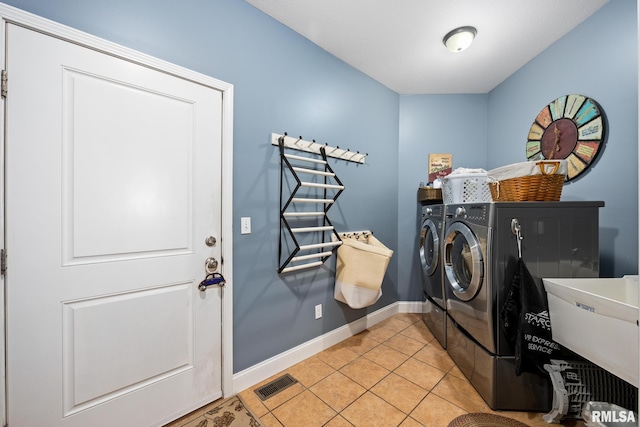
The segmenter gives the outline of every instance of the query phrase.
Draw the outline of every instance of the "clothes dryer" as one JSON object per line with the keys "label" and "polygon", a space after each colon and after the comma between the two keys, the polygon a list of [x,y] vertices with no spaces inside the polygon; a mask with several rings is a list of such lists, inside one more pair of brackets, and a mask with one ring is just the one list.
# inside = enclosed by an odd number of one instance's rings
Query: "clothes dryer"
{"label": "clothes dryer", "polygon": [[[515,377],[515,358],[513,349],[500,327],[499,314],[512,279],[518,257],[517,236],[513,233],[511,225],[514,219],[520,224],[522,257],[535,280],[541,281],[542,277],[597,277],[599,273],[598,222],[598,209],[605,204],[601,202],[501,202],[472,204],[447,205],[445,211],[445,228],[443,240],[443,260],[447,324],[447,352],[490,407],[495,410],[548,411],[551,407],[553,389],[547,373],[525,373]],[[566,350],[567,358],[578,357]]]}
{"label": "clothes dryer", "polygon": [[424,295],[423,312],[423,320],[442,347],[446,349],[446,328],[445,297],[441,253],[444,224],[444,204],[422,206],[421,225],[419,243],[419,254]]}

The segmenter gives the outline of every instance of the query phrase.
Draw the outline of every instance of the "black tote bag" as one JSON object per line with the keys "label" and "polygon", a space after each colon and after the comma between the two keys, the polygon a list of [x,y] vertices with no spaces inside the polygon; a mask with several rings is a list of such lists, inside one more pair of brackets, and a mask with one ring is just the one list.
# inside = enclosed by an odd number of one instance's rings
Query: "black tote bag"
{"label": "black tote bag", "polygon": [[541,282],[536,281],[531,275],[523,260],[520,257],[517,261],[517,266],[504,304],[500,312],[501,326],[507,337],[514,344],[515,356],[515,372],[518,377],[523,372],[532,372],[547,376],[543,366],[546,363],[550,363],[550,359],[560,357],[562,351],[560,345],[552,340],[551,326],[549,317],[547,295]]}

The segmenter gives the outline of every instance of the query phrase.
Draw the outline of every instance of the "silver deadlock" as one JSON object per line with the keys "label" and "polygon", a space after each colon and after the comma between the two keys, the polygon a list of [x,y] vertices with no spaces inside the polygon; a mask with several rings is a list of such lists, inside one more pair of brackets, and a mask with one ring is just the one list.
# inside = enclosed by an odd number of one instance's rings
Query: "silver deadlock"
{"label": "silver deadlock", "polygon": [[216,245],[217,241],[216,237],[210,236],[205,239],[205,244],[210,247],[212,247]]}
{"label": "silver deadlock", "polygon": [[211,273],[215,272],[218,268],[218,262],[215,257],[210,257],[206,259],[205,264],[205,268],[207,272],[207,273]]}

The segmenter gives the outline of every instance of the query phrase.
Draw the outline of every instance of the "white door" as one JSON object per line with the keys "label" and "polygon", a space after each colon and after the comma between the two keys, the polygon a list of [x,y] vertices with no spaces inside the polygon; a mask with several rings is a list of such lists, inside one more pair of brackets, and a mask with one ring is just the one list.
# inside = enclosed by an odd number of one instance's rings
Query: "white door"
{"label": "white door", "polygon": [[[221,396],[221,288],[198,291],[198,285],[205,277],[205,261],[209,256],[220,260],[221,148],[222,95],[219,91],[32,30],[8,23],[6,68],[9,78],[6,114],[6,247],[9,259],[6,280],[7,304],[7,416],[9,426],[153,426]],[[204,242],[210,235],[219,241],[211,247]]]}

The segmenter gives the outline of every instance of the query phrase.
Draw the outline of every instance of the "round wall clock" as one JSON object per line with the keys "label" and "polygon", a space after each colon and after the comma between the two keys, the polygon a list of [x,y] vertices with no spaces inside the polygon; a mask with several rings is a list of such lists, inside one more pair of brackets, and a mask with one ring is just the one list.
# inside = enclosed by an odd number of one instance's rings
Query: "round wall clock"
{"label": "round wall clock", "polygon": [[594,161],[604,142],[606,121],[599,106],[593,99],[580,95],[573,94],[563,96],[556,99],[542,109],[536,118],[530,129],[526,146],[526,156],[530,161],[543,160],[566,159],[568,164],[568,170],[567,181],[572,180],[587,170]]}

